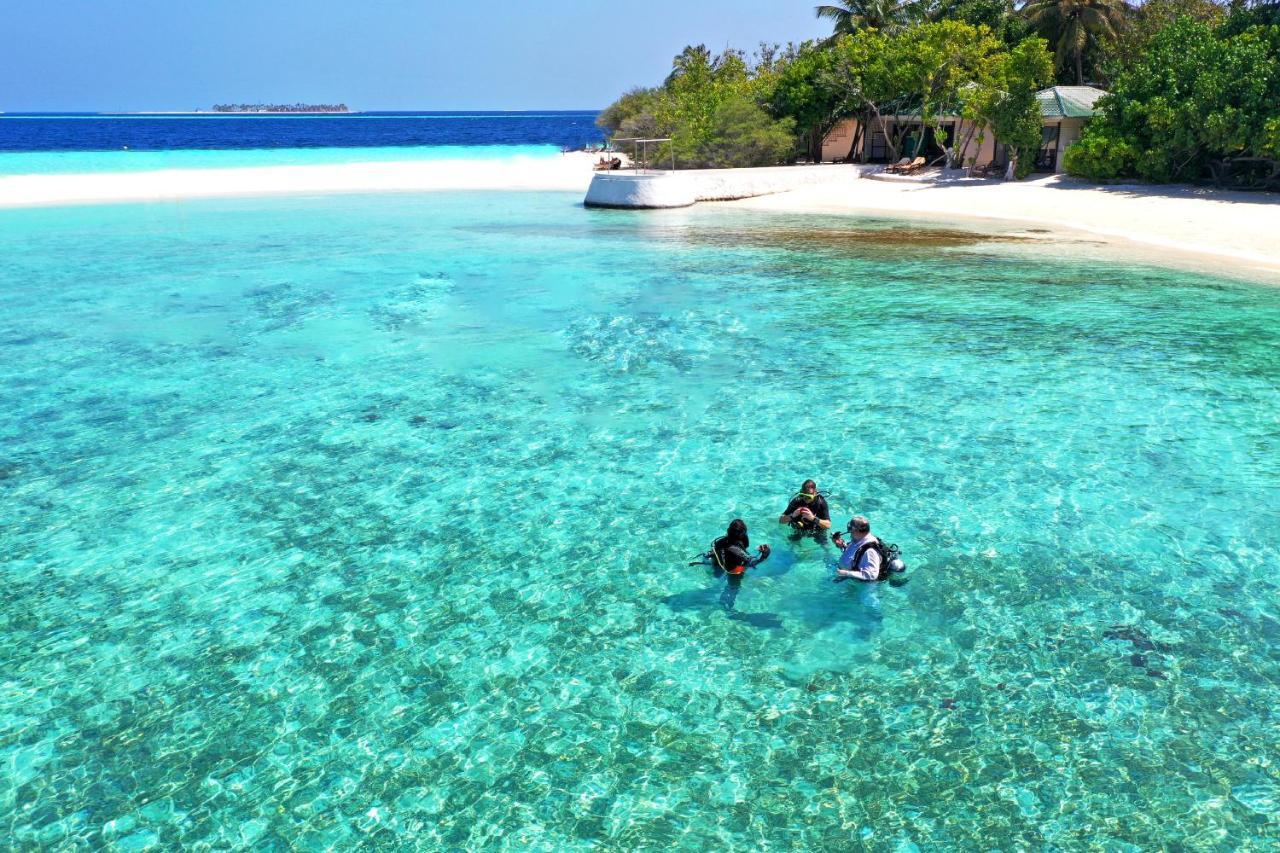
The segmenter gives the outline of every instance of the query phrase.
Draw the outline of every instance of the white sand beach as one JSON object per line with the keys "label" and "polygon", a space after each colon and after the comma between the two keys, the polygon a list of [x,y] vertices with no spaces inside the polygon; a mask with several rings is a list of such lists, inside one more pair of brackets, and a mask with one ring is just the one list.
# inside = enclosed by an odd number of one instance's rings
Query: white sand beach
{"label": "white sand beach", "polygon": [[[1018,182],[933,183],[891,182],[861,178],[853,167],[827,165],[765,170],[723,170],[681,173],[714,188],[711,197],[749,196],[760,190],[762,172],[795,174],[795,189],[720,203],[753,209],[815,214],[876,214],[952,222],[981,220],[1042,228],[1061,233],[1087,233],[1114,243],[1125,243],[1158,260],[1280,276],[1280,196],[1262,193],[1237,193],[1178,186],[1120,185],[1098,186],[1057,175]],[[598,155],[576,152],[550,157],[517,157],[501,160],[445,160],[82,174],[0,176],[0,208],[124,202],[171,202],[194,198],[317,193],[472,190],[587,191]]]}
{"label": "white sand beach", "polygon": [[1221,265],[1238,272],[1280,275],[1280,196],[1269,193],[1231,192],[1183,186],[1127,185],[1097,185],[1057,175],[1015,182],[935,183],[890,182],[866,179],[800,188],[790,192],[737,201],[732,204],[757,209],[809,213],[876,214],[950,220],[993,220],[1085,233],[1131,244],[1149,257],[1201,267]]}

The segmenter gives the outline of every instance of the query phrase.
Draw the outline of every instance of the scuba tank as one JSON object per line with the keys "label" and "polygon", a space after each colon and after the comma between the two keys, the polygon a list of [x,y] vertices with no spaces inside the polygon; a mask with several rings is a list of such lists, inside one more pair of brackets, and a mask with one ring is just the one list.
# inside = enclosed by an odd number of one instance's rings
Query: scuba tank
{"label": "scuba tank", "polygon": [[[863,545],[856,551],[851,560],[851,565],[856,567],[867,550],[876,550],[881,558],[881,570],[876,582],[889,580],[890,575],[904,573],[907,567],[901,556],[900,548],[895,544],[882,541],[877,536],[877,541]],[[856,535],[852,528],[852,521],[846,526],[846,530],[851,537]]]}

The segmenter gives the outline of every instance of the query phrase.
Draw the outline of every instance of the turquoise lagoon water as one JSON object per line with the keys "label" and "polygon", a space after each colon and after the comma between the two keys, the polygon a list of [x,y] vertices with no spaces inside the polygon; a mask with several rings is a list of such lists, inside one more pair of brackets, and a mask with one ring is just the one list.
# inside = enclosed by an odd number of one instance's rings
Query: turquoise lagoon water
{"label": "turquoise lagoon water", "polygon": [[[0,833],[19,847],[489,848],[884,849],[1273,849],[1280,838],[1280,606],[1280,290],[1062,253],[884,221],[786,218],[706,208],[666,213],[587,212],[563,194],[475,194],[233,201],[0,212],[0,550],[1,554]],[[910,582],[898,588],[833,584],[831,546],[789,541],[774,519],[805,476],[818,478],[840,522],[859,511],[906,553]],[[737,515],[775,549],[726,611],[720,582],[689,561]]]}
{"label": "turquoise lagoon water", "polygon": [[520,157],[542,157],[560,156],[560,149],[553,145],[530,144],[526,145],[464,145],[242,149],[205,149],[86,151],[0,151],[0,176],[50,174],[125,173],[178,169],[246,168],[280,166],[315,166],[356,163],[455,160],[487,160]]}

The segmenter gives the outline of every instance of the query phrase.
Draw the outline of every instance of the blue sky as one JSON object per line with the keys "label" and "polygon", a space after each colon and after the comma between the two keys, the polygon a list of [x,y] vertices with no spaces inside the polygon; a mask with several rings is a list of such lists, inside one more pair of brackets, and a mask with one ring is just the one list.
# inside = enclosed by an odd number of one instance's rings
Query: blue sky
{"label": "blue sky", "polygon": [[166,110],[206,108],[217,102],[342,102],[365,109],[569,109],[602,107],[630,85],[660,83],[674,54],[687,43],[704,43],[714,50],[729,46],[752,49],[762,40],[783,42],[827,35],[830,25],[813,18],[813,4],[788,0],[651,0],[641,3],[544,0],[537,2],[442,3],[435,0],[56,0],[8,0],[0,29],[0,110]]}

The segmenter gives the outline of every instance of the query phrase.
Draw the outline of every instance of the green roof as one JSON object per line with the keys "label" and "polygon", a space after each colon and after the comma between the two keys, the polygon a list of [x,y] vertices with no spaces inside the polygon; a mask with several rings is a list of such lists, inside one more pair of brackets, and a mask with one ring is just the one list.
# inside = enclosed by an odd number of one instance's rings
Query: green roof
{"label": "green roof", "polygon": [[1090,86],[1057,86],[1036,92],[1043,118],[1088,118],[1095,114],[1095,102],[1107,92]]}

